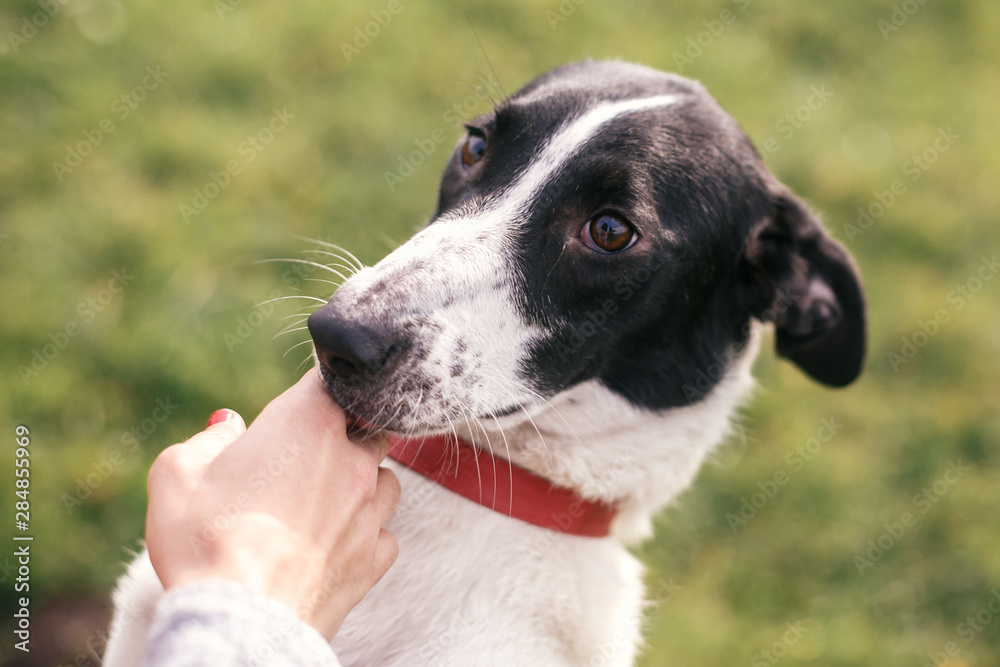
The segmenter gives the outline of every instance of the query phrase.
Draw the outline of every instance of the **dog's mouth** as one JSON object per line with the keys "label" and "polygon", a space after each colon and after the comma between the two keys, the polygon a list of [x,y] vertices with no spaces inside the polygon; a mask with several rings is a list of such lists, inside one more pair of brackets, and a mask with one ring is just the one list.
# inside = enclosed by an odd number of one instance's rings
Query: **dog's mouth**
{"label": "dog's mouth", "polygon": [[346,413],[346,432],[349,439],[360,442],[369,441],[377,442],[379,445],[385,444],[394,437],[392,433],[370,422],[355,414]]}
{"label": "dog's mouth", "polygon": [[[380,426],[369,421],[355,413],[346,412],[346,431],[349,438],[356,441],[376,441],[382,443],[386,442],[396,437],[404,437],[391,429]],[[412,429],[408,430],[408,438],[418,437],[454,431],[454,424],[447,423],[439,426],[428,426],[418,429],[415,435]],[[515,404],[490,413],[490,415],[479,418],[491,421],[510,416],[527,408],[521,404]]]}
{"label": "dog's mouth", "polygon": [[[482,406],[473,412],[459,403],[453,403],[439,391],[434,395],[430,393],[437,387],[429,381],[415,382],[405,377],[385,388],[387,383],[358,389],[339,380],[325,367],[320,364],[320,374],[328,394],[345,410],[347,436],[354,441],[386,441],[396,438],[410,439],[463,431],[466,426],[474,439],[483,424],[503,428],[498,421],[523,411],[527,414],[533,406],[533,401],[515,401],[495,408]],[[434,400],[427,400],[430,394]]]}

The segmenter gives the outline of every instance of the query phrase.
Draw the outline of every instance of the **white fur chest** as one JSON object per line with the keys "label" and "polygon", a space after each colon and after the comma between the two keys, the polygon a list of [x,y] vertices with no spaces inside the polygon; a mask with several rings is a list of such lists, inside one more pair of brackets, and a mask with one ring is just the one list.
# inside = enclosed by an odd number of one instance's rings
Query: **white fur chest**
{"label": "white fur chest", "polygon": [[398,561],[347,618],[333,645],[344,667],[367,665],[590,665],[632,665],[641,630],[641,565],[613,538],[574,537],[538,528],[499,514],[459,496],[397,464],[391,463],[404,486],[400,506],[387,528],[396,536],[401,550]]}

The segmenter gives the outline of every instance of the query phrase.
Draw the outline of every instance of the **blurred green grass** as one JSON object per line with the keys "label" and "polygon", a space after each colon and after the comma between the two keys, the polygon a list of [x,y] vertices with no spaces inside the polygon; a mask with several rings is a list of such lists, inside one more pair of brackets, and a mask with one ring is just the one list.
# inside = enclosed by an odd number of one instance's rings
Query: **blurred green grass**
{"label": "blurred green grass", "polygon": [[[700,79],[758,143],[777,140],[766,161],[776,174],[822,213],[829,227],[854,253],[865,277],[871,316],[870,356],[863,380],[844,391],[824,391],[766,350],[757,366],[761,387],[739,432],[691,490],[660,517],[656,539],[641,549],[652,591],[669,580],[682,588],[649,619],[644,664],[771,664],[764,655],[796,620],[807,629],[780,661],[840,666],[926,664],[951,641],[961,650],[949,665],[995,665],[1000,654],[1000,617],[969,637],[965,620],[983,610],[1000,584],[1000,362],[1000,280],[986,281],[959,309],[949,293],[975,276],[982,259],[998,251],[1000,59],[1000,5],[972,0],[898,3],[918,10],[884,40],[878,21],[892,21],[894,4],[859,0],[831,3],[625,1],[408,2],[349,62],[342,48],[385,2],[269,4],[70,0],[26,41],[24,20],[42,11],[36,2],[14,0],[0,8],[0,344],[3,360],[0,411],[12,445],[15,423],[32,429],[33,603],[37,613],[69,596],[104,596],[143,529],[145,470],[160,449],[197,431],[210,411],[225,404],[251,416],[292,381],[306,348],[281,356],[302,334],[272,338],[306,300],[252,308],[273,295],[324,295],[326,287],[265,258],[304,257],[297,234],[342,244],[371,264],[418,227],[432,211],[440,167],[458,134],[448,110],[467,101],[468,117],[489,109],[471,88],[494,68],[507,93],[546,69],[584,56],[633,60]],[[907,510],[918,520],[862,577],[854,561]],[[94,627],[78,623],[42,638],[55,661],[71,662]],[[728,519],[780,469],[789,479],[735,535]],[[438,129],[448,137],[392,191],[384,177]],[[925,513],[913,499],[958,460],[972,468]],[[201,212],[186,222],[181,212],[231,160],[242,168]],[[899,178],[907,188],[861,236],[845,229]],[[941,308],[950,316],[908,362],[895,368],[890,358]],[[814,437],[824,417],[844,426],[794,473],[785,456]],[[57,174],[53,167],[106,119],[115,126],[71,172]],[[905,168],[947,127],[960,136],[915,181]],[[283,108],[295,117],[249,161],[240,146]],[[27,384],[20,373],[71,321],[81,329]],[[11,580],[3,569],[0,655],[11,657]],[[813,86],[825,86],[833,95],[797,126],[781,120],[806,103]],[[110,462],[112,470],[70,513],[64,501]],[[137,100],[148,67],[161,68],[168,76]],[[121,269],[134,276],[120,294],[102,292]],[[4,478],[13,479],[12,446],[0,447]],[[161,424],[154,419],[158,399],[179,406]],[[7,498],[0,512],[5,531],[14,524]],[[145,438],[137,447],[127,434],[134,427]],[[731,10],[731,23],[713,24]]]}

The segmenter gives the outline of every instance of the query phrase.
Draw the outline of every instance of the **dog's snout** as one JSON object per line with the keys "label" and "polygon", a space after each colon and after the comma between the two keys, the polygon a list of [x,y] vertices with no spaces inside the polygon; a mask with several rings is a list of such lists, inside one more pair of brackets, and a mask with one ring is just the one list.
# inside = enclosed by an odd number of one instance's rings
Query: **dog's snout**
{"label": "dog's snout", "polygon": [[324,308],[313,313],[308,320],[308,328],[314,343],[319,360],[326,369],[340,380],[354,384],[366,382],[385,369],[398,354],[402,346],[383,328],[368,325],[338,316]]}

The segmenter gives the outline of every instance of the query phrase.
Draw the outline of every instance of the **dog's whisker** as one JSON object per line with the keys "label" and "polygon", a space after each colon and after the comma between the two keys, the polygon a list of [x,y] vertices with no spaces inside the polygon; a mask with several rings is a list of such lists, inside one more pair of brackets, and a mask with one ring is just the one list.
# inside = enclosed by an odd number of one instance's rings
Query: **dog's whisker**
{"label": "dog's whisker", "polygon": [[474,431],[473,430],[466,411],[461,405],[457,405],[461,415],[462,420],[465,425],[465,429],[470,442],[473,446],[478,448],[478,444],[476,440]]}
{"label": "dog's whisker", "polygon": [[488,88],[484,88],[483,86],[456,78],[452,78],[450,82],[473,92],[486,101],[495,109],[498,107],[498,101],[493,97]]}
{"label": "dog's whisker", "polygon": [[[391,407],[389,404],[384,404],[370,421],[374,425],[376,429],[383,430],[383,428],[378,425],[382,415]],[[386,422],[388,423],[392,423],[398,415],[405,405],[403,401],[399,400],[396,409]]]}
{"label": "dog's whisker", "polygon": [[341,282],[332,281],[323,279],[315,278],[307,278],[304,280],[308,281],[319,282],[331,285],[335,287],[335,288],[339,288],[342,284]]}
{"label": "dog's whisker", "polygon": [[[272,337],[272,340],[276,339],[280,336],[299,331],[307,330],[309,328],[304,326],[302,327],[294,328],[279,332]],[[310,337],[309,342],[313,341]]]}
{"label": "dog's whisker", "polygon": [[331,272],[344,280],[348,280],[342,273],[326,265],[308,260],[297,258],[277,258],[273,259],[258,260],[254,263],[272,263],[285,262],[296,263],[305,265]]}
{"label": "dog's whisker", "polygon": [[305,363],[312,359],[314,359],[314,354],[310,353],[310,354],[306,356],[303,360],[296,368],[295,374],[296,372],[296,375]]}
{"label": "dog's whisker", "polygon": [[[491,455],[491,461],[493,468],[493,479],[494,481],[493,496],[494,500],[496,496],[496,458],[488,430],[483,426],[482,422],[476,414],[470,411],[472,418],[476,423],[485,438],[488,451]],[[478,456],[476,459],[478,467]]]}
{"label": "dog's whisker", "polygon": [[[467,17],[468,23],[483,53],[494,79],[500,89],[501,94],[504,99],[508,97],[498,77],[486,50],[472,22],[471,17]],[[496,104],[493,109],[496,110]]]}
{"label": "dog's whisker", "polygon": [[290,347],[282,356],[285,357],[294,349],[303,345],[312,343],[312,339],[307,339]]}
{"label": "dog's whisker", "polygon": [[306,323],[308,321],[308,317],[301,314],[297,314],[292,316],[300,318],[293,322],[286,323],[282,332],[287,331],[293,328]]}
{"label": "dog's whisker", "polygon": [[323,251],[312,250],[308,251],[303,251],[304,253],[319,254],[325,255],[340,261],[332,261],[323,265],[329,268],[337,267],[343,269],[352,277],[358,273],[359,269],[351,264],[345,263],[347,260],[337,255]]}
{"label": "dog's whisker", "polygon": [[495,377],[491,380],[498,381],[503,381],[527,392],[532,394],[549,408],[557,416],[561,419],[564,424],[569,430],[572,437],[576,440],[578,444],[583,444],[574,427],[550,401],[536,391],[527,386],[523,381],[519,382],[509,379],[504,379]]}
{"label": "dog's whisker", "polygon": [[[420,404],[421,404],[424,397],[424,391],[423,387],[421,387],[416,400],[410,410],[411,415],[418,412]],[[401,405],[402,408],[402,402]]]}
{"label": "dog's whisker", "polygon": [[[469,436],[466,440],[474,449],[480,449],[475,433],[472,429],[472,425],[469,421],[469,412],[461,402],[456,402],[454,407],[458,409],[462,419],[465,423],[465,427],[468,432]],[[474,461],[476,465],[476,476],[478,479],[477,486],[482,489],[483,483],[483,479],[479,469],[479,462],[478,457],[474,457]],[[458,444],[462,439],[458,434],[458,430],[456,427],[455,432],[455,449],[457,450],[459,446]]]}
{"label": "dog's whisker", "polygon": [[[475,416],[463,401],[456,401],[455,405],[460,411],[468,432],[469,438],[468,442],[472,445],[474,449],[485,449],[482,445],[480,436],[477,434],[470,421],[470,416],[475,420]],[[477,466],[477,476],[479,472],[478,468],[479,464],[478,457],[474,460]],[[480,425],[479,431],[485,434]],[[487,449],[489,444],[487,435]],[[458,451],[458,447],[456,444],[456,454]]]}
{"label": "dog's whisker", "polygon": [[397,417],[404,406],[404,403],[401,401],[399,401],[396,409],[387,422],[391,423]]}
{"label": "dog's whisker", "polygon": [[309,314],[303,313],[295,313],[290,315],[285,316],[279,319],[279,321],[287,320],[293,318],[299,318],[297,321],[289,324],[286,326],[294,326],[305,322],[308,320]]}
{"label": "dog's whisker", "polygon": [[[550,461],[552,460],[552,454],[550,450],[543,434],[527,408],[524,404],[520,404],[518,409],[524,413],[525,417],[532,427],[538,436],[540,442],[547,459]],[[515,399],[517,398],[516,394],[511,393],[511,397]],[[579,443],[579,438],[574,432],[574,436]],[[553,406],[549,405],[550,409]]]}
{"label": "dog's whisker", "polygon": [[[483,449],[478,444],[476,440],[475,433],[468,418],[471,413],[463,404],[459,403],[457,406],[462,414],[472,440],[472,446],[476,449]],[[477,476],[477,486],[481,491],[482,487],[482,479],[481,470],[479,462],[479,457],[476,455],[473,459],[475,463]],[[458,447],[457,440],[456,442],[456,451]]]}
{"label": "dog's whisker", "polygon": [[253,307],[257,308],[267,304],[279,301],[293,299],[305,299],[319,302],[325,305],[326,301],[317,297],[306,295],[288,295],[267,300],[254,305]]}
{"label": "dog's whisker", "polygon": [[346,249],[338,245],[317,239],[311,239],[304,237],[298,237],[302,240],[316,244],[343,253],[345,257],[341,258],[347,260],[356,265],[358,272],[366,267],[366,265],[352,253]]}
{"label": "dog's whisker", "polygon": [[449,427],[456,440],[456,443],[461,440],[459,436],[456,428],[454,424],[446,412],[444,416],[449,425]]}
{"label": "dog's whisker", "polygon": [[[342,282],[346,282],[352,276],[357,272],[353,267],[349,267],[345,265],[337,263],[332,265],[328,264],[316,263],[329,271],[340,277]],[[346,269],[350,275],[349,276],[334,268],[334,266],[339,266]],[[318,252],[317,250],[312,252]]]}
{"label": "dog's whisker", "polygon": [[[412,446],[413,440],[413,429],[407,429],[404,440],[407,447]],[[427,435],[423,434],[417,446],[416,456],[418,457],[426,441]],[[390,421],[396,417],[405,404],[401,399],[396,411],[390,419]],[[423,397],[422,391],[410,412],[416,411]],[[404,466],[403,474],[419,474],[414,471],[408,466]]]}
{"label": "dog's whisker", "polygon": [[352,276],[356,274],[365,267],[359,267],[350,262],[348,258],[338,254],[323,250],[313,250],[302,251],[308,253],[324,255],[341,261],[332,265],[348,270]]}
{"label": "dog's whisker", "polygon": [[506,459],[508,464],[509,484],[509,491],[510,497],[508,507],[512,509],[513,507],[513,494],[514,476],[509,445],[506,435],[503,428],[494,414],[491,411],[489,414],[496,424],[504,443],[505,449],[507,454]]}
{"label": "dog's whisker", "polygon": [[[552,456],[544,437],[525,405],[520,404],[518,409],[522,412],[537,434],[543,450],[548,460],[552,461]],[[517,401],[519,397],[513,392],[508,389],[507,392],[512,400]],[[499,378],[490,377],[489,379],[494,381],[499,380]]]}
{"label": "dog's whisker", "polygon": [[339,251],[345,255],[344,259],[349,261],[353,264],[356,264],[359,270],[365,266],[358,258],[349,251],[341,246],[337,245],[325,240],[307,237],[295,234],[291,234],[292,238],[295,238],[299,240],[319,246]]}
{"label": "dog's whisker", "polygon": [[552,460],[552,454],[543,435],[532,417],[526,407],[520,406],[519,410],[524,413],[525,416],[537,434],[544,453],[550,463]]}
{"label": "dog's whisker", "polygon": [[307,317],[321,307],[313,304],[314,303],[310,303],[305,305],[296,312],[289,316],[300,316],[304,315]]}
{"label": "dog's whisker", "polygon": [[539,290],[541,293],[545,293],[548,283],[548,281],[552,274],[554,272],[567,249],[569,245],[569,241],[567,239],[563,244],[558,255],[546,275]]}

